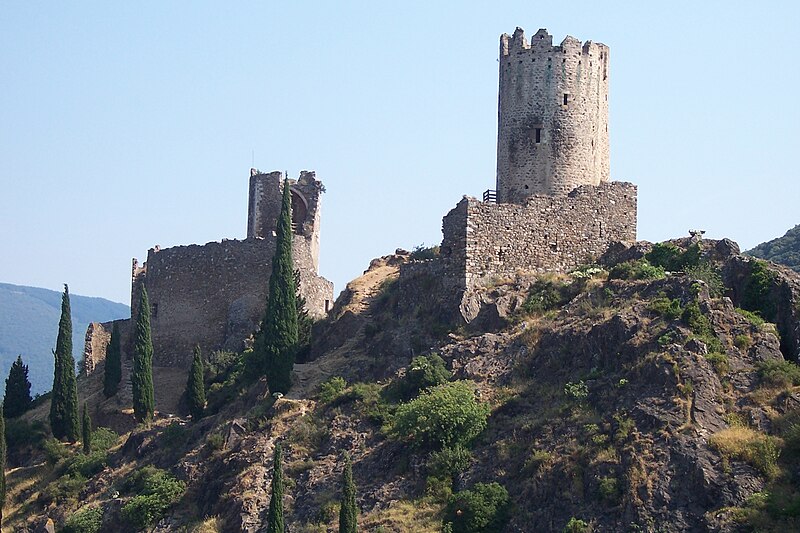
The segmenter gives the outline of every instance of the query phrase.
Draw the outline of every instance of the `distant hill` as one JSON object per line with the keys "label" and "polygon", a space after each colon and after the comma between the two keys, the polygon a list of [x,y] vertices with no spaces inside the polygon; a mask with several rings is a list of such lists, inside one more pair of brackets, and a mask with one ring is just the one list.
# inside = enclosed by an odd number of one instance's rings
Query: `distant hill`
{"label": "distant hill", "polygon": [[745,253],[753,256],[769,260],[789,267],[800,273],[800,223],[793,228],[787,231],[784,236],[769,241],[758,245]]}
{"label": "distant hill", "polygon": [[[4,390],[6,377],[13,361],[20,355],[29,367],[33,394],[46,392],[52,388],[53,355],[60,316],[61,292],[39,288],[0,283],[0,393]],[[130,317],[130,308],[126,305],[101,298],[75,295],[71,294],[70,298],[73,324],[73,354],[77,363],[82,358],[86,328],[91,321],[104,321]]]}

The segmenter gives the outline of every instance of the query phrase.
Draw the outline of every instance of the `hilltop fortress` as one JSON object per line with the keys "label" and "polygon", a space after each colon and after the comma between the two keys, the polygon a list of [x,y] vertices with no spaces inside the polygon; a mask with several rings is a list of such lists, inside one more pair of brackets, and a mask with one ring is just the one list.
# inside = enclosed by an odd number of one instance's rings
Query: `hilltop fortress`
{"label": "hilltop fortress", "polygon": [[609,47],[589,41],[582,43],[569,35],[559,46],[553,46],[551,37],[544,28],[537,31],[529,44],[522,29],[518,27],[511,36],[504,34],[500,37],[497,164],[496,189],[486,191],[481,200],[465,196],[443,219],[443,237],[438,260],[425,264],[407,264],[401,271],[401,283],[414,284],[418,276],[435,275],[456,298],[462,318],[468,322],[475,318],[475,309],[470,309],[469,298],[471,292],[493,278],[513,277],[518,272],[567,271],[600,257],[612,242],[635,242],[637,226],[637,190],[634,184],[610,181],[608,118]]}
{"label": "hilltop fortress", "polygon": [[[189,367],[194,346],[199,344],[204,352],[223,349],[238,351],[242,349],[245,341],[257,328],[264,313],[275,245],[275,231],[283,192],[283,174],[279,172],[264,173],[252,168],[250,174],[247,226],[247,238],[243,240],[224,240],[203,245],[176,246],[169,248],[151,247],[143,265],[133,258],[132,273],[131,312],[134,318],[137,313],[139,287],[146,287],[151,308],[151,328],[154,351],[154,367]],[[292,203],[293,259],[300,281],[300,292],[306,301],[307,312],[315,318],[324,318],[333,301],[333,283],[318,275],[319,253],[320,201],[324,188],[313,172],[302,171],[298,179],[288,180]],[[98,362],[103,359],[113,323],[91,323],[87,332],[84,359],[86,372],[90,373]],[[124,339],[123,350],[129,345],[130,320],[119,320],[119,325]]]}
{"label": "hilltop fortress", "polygon": [[[470,294],[493,279],[513,276],[519,272],[567,271],[602,256],[612,242],[635,242],[637,221],[637,190],[634,184],[610,181],[608,118],[609,47],[568,37],[556,47],[545,29],[538,30],[529,43],[520,27],[513,34],[500,37],[497,164],[496,189],[486,191],[481,200],[465,196],[443,219],[440,255],[432,261],[407,263],[401,267],[400,281],[413,293],[414,285],[435,279],[445,300],[457,306],[464,321],[475,319],[476,311],[470,304]],[[203,350],[241,349],[244,339],[255,331],[263,313],[275,242],[274,235],[283,183],[279,172],[263,174],[253,168],[251,175],[246,239],[150,250],[144,264],[133,261],[132,316],[136,316],[137,289],[144,285],[150,297],[155,366],[188,366],[192,348],[198,342]],[[298,180],[291,180],[294,259],[309,313],[318,319],[326,316],[333,299],[333,284],[318,275],[320,195],[324,189],[313,172],[302,172]],[[94,324],[87,331],[85,355],[87,373],[104,357],[111,324]],[[130,322],[119,321],[125,332]]]}

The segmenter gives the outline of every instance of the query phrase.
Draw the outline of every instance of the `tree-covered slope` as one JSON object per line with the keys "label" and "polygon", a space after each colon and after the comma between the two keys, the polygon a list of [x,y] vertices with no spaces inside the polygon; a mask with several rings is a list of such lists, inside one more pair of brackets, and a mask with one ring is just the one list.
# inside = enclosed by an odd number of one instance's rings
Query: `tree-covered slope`
{"label": "tree-covered slope", "polygon": [[[0,283],[0,392],[4,387],[4,380],[13,361],[20,355],[29,367],[33,393],[43,393],[52,387],[53,357],[52,352],[57,334],[61,300],[61,292],[39,288]],[[74,356],[77,362],[81,359],[86,329],[90,321],[106,321],[130,316],[129,306],[101,298],[71,295]]]}
{"label": "tree-covered slope", "polygon": [[750,250],[746,252],[747,254],[787,266],[800,273],[800,223],[793,228],[787,231],[784,236],[762,243]]}

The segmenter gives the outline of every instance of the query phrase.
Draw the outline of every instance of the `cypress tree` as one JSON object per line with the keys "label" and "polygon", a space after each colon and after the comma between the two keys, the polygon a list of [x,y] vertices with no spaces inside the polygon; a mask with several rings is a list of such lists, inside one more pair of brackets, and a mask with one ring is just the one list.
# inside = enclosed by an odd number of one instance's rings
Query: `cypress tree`
{"label": "cypress tree", "polygon": [[86,402],[85,401],[83,406],[82,427],[82,438],[83,450],[86,455],[91,454],[91,444],[92,432],[91,421]]}
{"label": "cypress tree", "polygon": [[345,466],[343,472],[342,484],[343,486],[342,498],[339,517],[339,533],[357,533],[357,523],[358,509],[356,505],[356,488],[353,480],[351,459],[349,455],[345,455]]}
{"label": "cypress tree", "polygon": [[284,179],[283,194],[281,211],[277,221],[276,240],[276,248],[272,263],[272,271],[269,283],[269,294],[261,333],[257,345],[258,357],[263,363],[271,393],[280,392],[285,394],[291,386],[291,372],[293,367],[298,338],[298,322],[292,251],[292,239],[290,189],[288,179]]}
{"label": "cypress tree", "polygon": [[282,454],[281,443],[276,443],[274,451],[273,471],[273,475],[271,487],[272,491],[268,513],[268,518],[267,533],[284,533],[285,529],[283,507],[283,489]]}
{"label": "cypress tree", "polygon": [[31,384],[28,378],[29,372],[28,366],[24,364],[20,355],[17,359],[11,366],[8,377],[5,382],[5,396],[3,406],[3,413],[6,418],[12,418],[20,415],[27,411],[30,407],[32,400],[30,393]]}
{"label": "cypress tree", "polygon": [[192,363],[189,374],[186,387],[186,395],[190,413],[193,421],[197,421],[202,417],[206,401],[204,387],[204,370],[200,347],[197,345],[194,350]]}
{"label": "cypress tree", "polygon": [[104,395],[109,398],[115,395],[118,391],[122,375],[121,360],[121,342],[118,323],[114,321],[110,340],[107,348],[104,372]]}
{"label": "cypress tree", "polygon": [[78,413],[78,402],[75,371],[75,363],[72,353],[72,325],[68,287],[65,283],[62,299],[62,307],[54,357],[54,380],[51,399],[50,419],[51,429],[55,439],[66,439],[71,442],[76,442],[80,435],[80,427]]}
{"label": "cypress tree", "polygon": [[311,337],[311,333],[314,320],[309,314],[306,308],[306,301],[301,292],[300,271],[295,269],[294,275],[296,298],[296,303],[298,322],[298,338],[296,356],[296,361],[305,362],[310,351]]}
{"label": "cypress tree", "polygon": [[138,422],[147,422],[152,420],[154,412],[154,397],[152,371],[153,345],[152,347],[150,320],[150,308],[146,290],[143,284],[141,288],[138,312],[135,327],[133,351],[133,369],[131,377],[134,415]]}
{"label": "cypress tree", "polygon": [[0,416],[0,526],[2,526],[3,516],[3,510],[6,500],[6,478],[5,473],[7,458],[7,450],[5,434],[5,421],[3,416]]}

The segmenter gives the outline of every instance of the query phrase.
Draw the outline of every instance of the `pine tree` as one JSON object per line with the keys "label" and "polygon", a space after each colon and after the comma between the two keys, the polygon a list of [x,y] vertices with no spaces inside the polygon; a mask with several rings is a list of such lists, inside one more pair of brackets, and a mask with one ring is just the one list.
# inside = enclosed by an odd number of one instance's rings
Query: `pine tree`
{"label": "pine tree", "polygon": [[271,487],[272,491],[268,513],[268,518],[267,533],[284,533],[285,529],[283,507],[283,490],[282,453],[281,443],[276,443],[274,451],[273,471],[273,475]]}
{"label": "pine tree", "polygon": [[257,358],[263,362],[270,392],[286,393],[291,385],[291,373],[293,368],[298,338],[298,322],[292,251],[290,187],[287,179],[284,179],[282,209],[277,222],[276,241],[276,248],[272,263],[272,271],[269,283],[269,294],[261,333],[256,344]]}
{"label": "pine tree", "polygon": [[88,410],[87,404],[85,401],[83,406],[82,427],[82,438],[83,450],[86,455],[89,455],[91,452],[91,442],[92,434],[91,419]]}
{"label": "pine tree", "polygon": [[113,324],[111,337],[107,348],[104,372],[104,395],[109,398],[115,395],[118,391],[122,376],[121,359],[121,342],[118,324],[115,320]]}
{"label": "pine tree", "polygon": [[345,455],[345,464],[342,481],[343,488],[339,519],[339,533],[357,533],[357,523],[358,509],[356,505],[356,488],[353,480],[352,469],[352,464],[349,455]]}
{"label": "pine tree", "polygon": [[3,411],[5,418],[14,418],[26,412],[30,407],[32,400],[30,393],[31,384],[28,378],[29,372],[28,366],[24,364],[20,355],[17,359],[11,366],[8,377],[6,380],[4,406]]}
{"label": "pine tree", "polygon": [[72,325],[68,287],[66,283],[62,299],[62,307],[58,333],[54,355],[54,379],[51,400],[50,418],[51,430],[56,439],[66,439],[71,442],[76,442],[80,435],[80,428],[78,412],[78,402],[75,371],[75,363],[72,353]]}
{"label": "pine tree", "polygon": [[142,284],[141,288],[138,312],[135,327],[133,351],[133,369],[131,377],[134,415],[138,422],[147,422],[152,420],[154,412],[154,396],[152,370],[153,347],[151,338],[150,315],[149,299],[145,288]]}
{"label": "pine tree", "polygon": [[186,387],[186,395],[190,413],[193,421],[197,421],[202,417],[206,401],[204,386],[204,372],[203,361],[199,344],[194,350],[192,363],[189,374]]}
{"label": "pine tree", "polygon": [[0,526],[2,526],[3,516],[3,510],[6,500],[6,478],[5,473],[7,458],[7,450],[5,434],[5,421],[3,416],[0,416]]}

